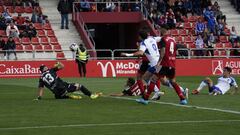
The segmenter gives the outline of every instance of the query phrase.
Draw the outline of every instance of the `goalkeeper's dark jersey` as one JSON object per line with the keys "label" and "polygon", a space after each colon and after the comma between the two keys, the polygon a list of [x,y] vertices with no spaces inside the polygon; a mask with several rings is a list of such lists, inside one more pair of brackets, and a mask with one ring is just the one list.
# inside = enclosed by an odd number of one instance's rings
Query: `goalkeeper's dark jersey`
{"label": "goalkeeper's dark jersey", "polygon": [[56,93],[56,88],[63,83],[64,83],[58,76],[56,72],[60,69],[57,68],[52,68],[42,73],[40,78],[39,81],[39,87],[44,87],[44,86],[51,90],[54,93]]}

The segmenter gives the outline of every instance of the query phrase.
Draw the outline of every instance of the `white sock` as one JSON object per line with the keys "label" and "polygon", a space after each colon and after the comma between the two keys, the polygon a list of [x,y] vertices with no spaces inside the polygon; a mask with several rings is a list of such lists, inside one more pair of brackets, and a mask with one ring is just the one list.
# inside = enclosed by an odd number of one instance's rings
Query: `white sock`
{"label": "white sock", "polygon": [[207,83],[204,82],[204,81],[202,81],[197,89],[197,91],[201,91],[206,85],[207,87]]}
{"label": "white sock", "polygon": [[[170,88],[174,89],[170,82],[168,80],[166,83],[166,87],[167,86]],[[184,92],[184,91],[183,87],[179,86],[181,91]]]}
{"label": "white sock", "polygon": [[159,92],[160,91],[156,85],[155,84],[154,91],[155,92]]}

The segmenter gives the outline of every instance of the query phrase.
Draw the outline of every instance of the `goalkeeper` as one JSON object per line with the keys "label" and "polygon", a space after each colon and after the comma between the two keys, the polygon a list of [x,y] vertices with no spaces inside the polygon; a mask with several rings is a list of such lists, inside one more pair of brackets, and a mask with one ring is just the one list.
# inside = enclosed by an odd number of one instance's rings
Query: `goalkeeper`
{"label": "goalkeeper", "polygon": [[56,99],[65,99],[69,98],[76,99],[81,99],[81,96],[78,95],[68,94],[76,91],[80,91],[82,92],[86,95],[90,97],[91,99],[95,99],[101,95],[99,94],[94,94],[91,92],[84,86],[78,83],[69,83],[64,81],[60,78],[58,77],[57,72],[58,71],[64,68],[64,66],[62,63],[58,62],[54,65],[54,67],[49,69],[47,66],[43,65],[40,66],[41,75],[39,80],[38,91],[38,96],[36,100],[40,100],[42,98],[44,89],[44,85],[46,87],[54,94]]}

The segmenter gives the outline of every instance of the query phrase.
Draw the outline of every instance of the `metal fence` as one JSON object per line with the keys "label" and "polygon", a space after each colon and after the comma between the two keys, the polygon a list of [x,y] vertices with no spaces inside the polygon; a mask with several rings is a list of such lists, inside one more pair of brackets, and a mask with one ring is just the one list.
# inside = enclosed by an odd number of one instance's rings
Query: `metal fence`
{"label": "metal fence", "polygon": [[[197,59],[204,58],[240,58],[240,55],[238,54],[234,56],[233,51],[240,53],[240,48],[236,48],[222,49],[224,48],[206,49],[208,48],[202,49],[189,48],[185,49],[186,48],[182,49],[178,49],[177,56],[178,59],[192,59],[199,58]],[[40,52],[36,50],[30,51],[14,51],[10,50],[11,51],[6,51],[0,50],[0,61],[7,60],[15,60],[14,53],[15,52],[16,52],[17,56],[17,60],[56,60],[57,58],[56,56],[57,52],[50,52],[48,51],[44,52]],[[123,52],[132,53],[138,50],[136,49],[113,49],[115,50],[107,49],[97,49],[95,50],[87,50],[89,54],[92,51],[96,51],[97,53],[97,57],[91,57],[88,59],[101,60],[108,60],[127,59],[135,59],[139,57],[124,57],[120,55]],[[64,59],[71,60],[75,59],[75,52],[73,52],[69,50],[63,50],[65,57]],[[200,50],[203,52],[203,56],[196,56],[196,51]],[[214,56],[210,56],[206,55],[208,51],[213,50],[214,54]],[[5,52],[5,56],[4,58],[4,54]]]}

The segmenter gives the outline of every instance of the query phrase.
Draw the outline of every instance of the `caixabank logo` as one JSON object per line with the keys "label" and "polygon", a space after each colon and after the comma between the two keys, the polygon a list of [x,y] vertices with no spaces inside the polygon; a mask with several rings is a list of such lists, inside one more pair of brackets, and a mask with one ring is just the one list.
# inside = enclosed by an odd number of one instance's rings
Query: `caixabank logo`
{"label": "caixabank logo", "polygon": [[230,59],[227,59],[223,60],[212,60],[212,74],[215,75],[221,75],[223,72],[224,67],[231,67],[232,69],[232,74],[235,75],[240,75],[240,60]]}
{"label": "caixabank logo", "polygon": [[[102,77],[112,77],[131,75],[129,76],[134,75],[136,74],[138,69],[139,69],[139,65],[140,64],[129,61],[115,62],[117,61],[109,61],[105,62],[99,61],[98,63],[97,61],[97,66],[100,66],[102,74]],[[112,76],[109,75],[112,74]]]}

